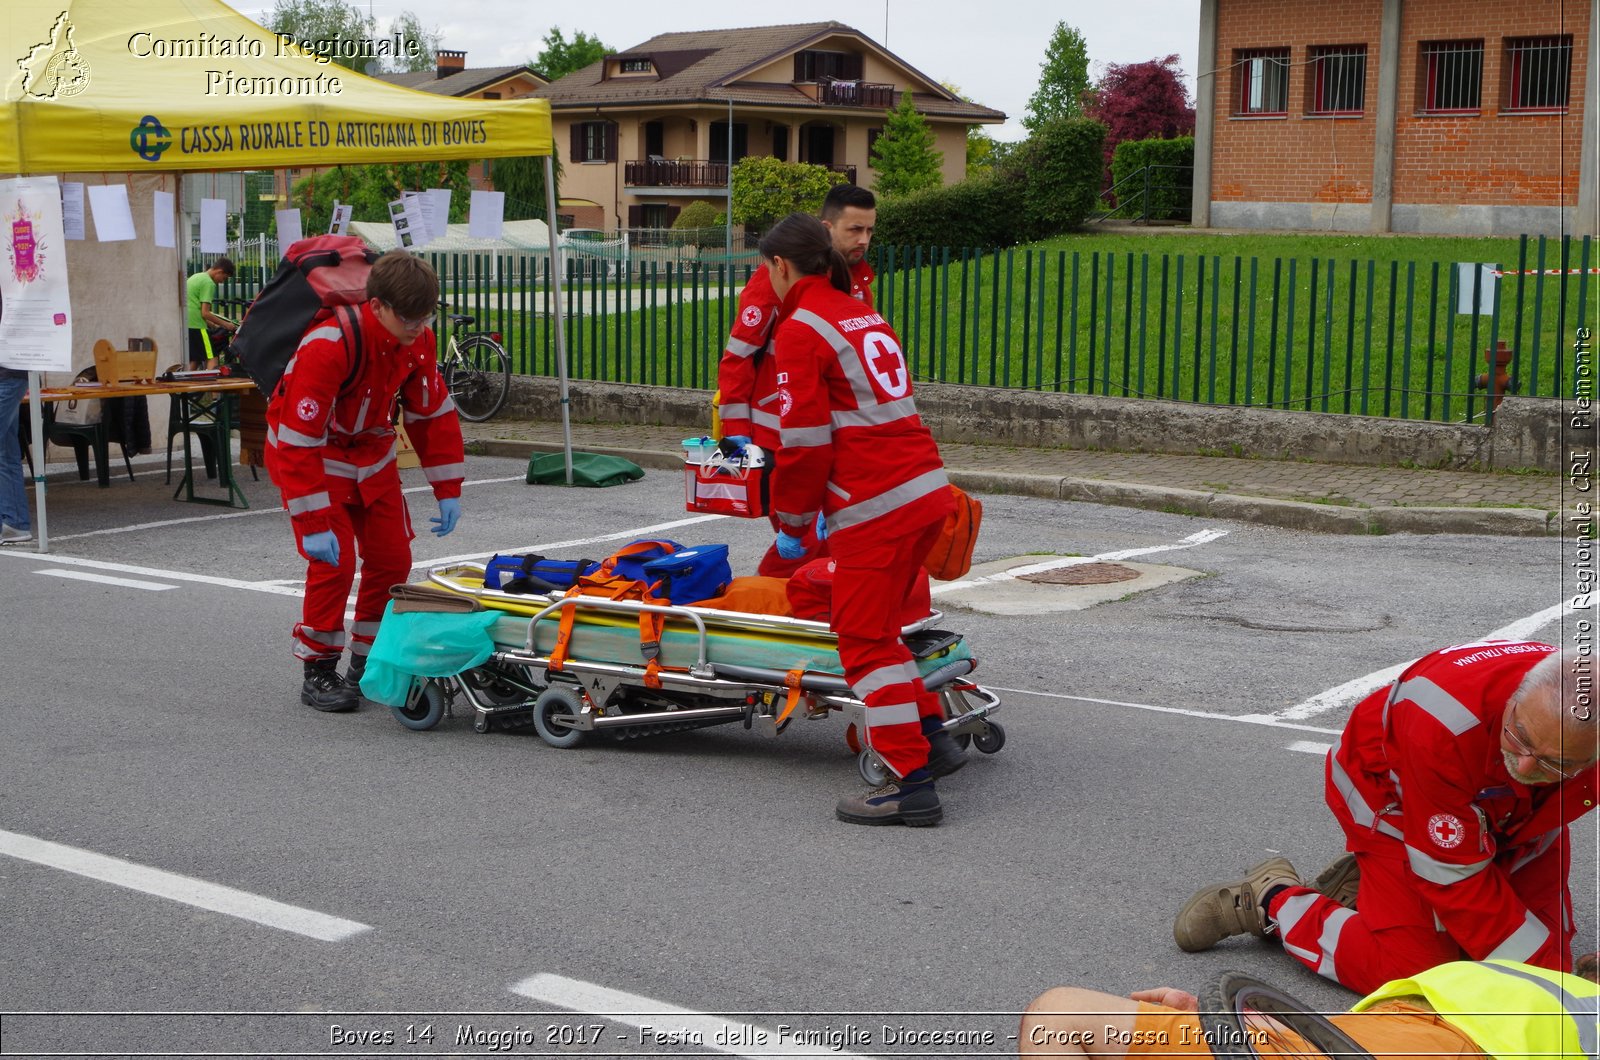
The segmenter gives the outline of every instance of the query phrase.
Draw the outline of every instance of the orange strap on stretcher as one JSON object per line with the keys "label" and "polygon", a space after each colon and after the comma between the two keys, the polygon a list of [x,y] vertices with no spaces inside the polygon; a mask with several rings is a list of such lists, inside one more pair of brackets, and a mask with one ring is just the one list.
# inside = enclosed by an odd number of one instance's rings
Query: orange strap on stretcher
{"label": "orange strap on stretcher", "polygon": [[784,685],[787,691],[785,704],[775,724],[780,727],[785,723],[803,697],[801,684],[805,671],[801,669],[794,669],[786,672],[784,676]]}

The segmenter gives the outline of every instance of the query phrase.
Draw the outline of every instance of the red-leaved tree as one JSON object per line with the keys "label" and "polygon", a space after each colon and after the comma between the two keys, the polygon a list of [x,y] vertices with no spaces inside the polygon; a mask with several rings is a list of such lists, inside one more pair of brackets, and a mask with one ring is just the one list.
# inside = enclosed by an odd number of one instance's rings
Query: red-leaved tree
{"label": "red-leaved tree", "polygon": [[1104,123],[1108,130],[1105,146],[1106,179],[1109,185],[1111,159],[1117,144],[1125,140],[1165,139],[1192,134],[1195,126],[1195,111],[1184,83],[1178,55],[1173,54],[1162,59],[1130,64],[1109,64],[1092,91],[1086,111],[1087,116]]}

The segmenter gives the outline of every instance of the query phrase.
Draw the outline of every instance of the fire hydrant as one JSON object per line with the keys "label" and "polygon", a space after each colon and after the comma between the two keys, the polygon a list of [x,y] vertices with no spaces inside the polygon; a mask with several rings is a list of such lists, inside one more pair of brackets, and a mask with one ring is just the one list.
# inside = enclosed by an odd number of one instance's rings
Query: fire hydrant
{"label": "fire hydrant", "polygon": [[[1496,348],[1484,350],[1485,363],[1493,367],[1493,383],[1495,395],[1495,408],[1499,405],[1505,394],[1514,388],[1508,369],[1515,353],[1503,340],[1497,342]],[[1490,389],[1490,374],[1484,371],[1473,378],[1472,385],[1475,389]]]}

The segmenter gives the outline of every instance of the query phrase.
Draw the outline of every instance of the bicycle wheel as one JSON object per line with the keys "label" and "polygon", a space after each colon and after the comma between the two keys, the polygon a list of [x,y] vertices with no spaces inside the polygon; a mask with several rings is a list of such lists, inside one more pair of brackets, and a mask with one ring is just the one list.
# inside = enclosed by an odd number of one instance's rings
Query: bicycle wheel
{"label": "bicycle wheel", "polygon": [[502,408],[508,396],[510,383],[510,365],[508,356],[499,344],[486,335],[472,335],[463,340],[459,347],[460,360],[451,365],[447,377],[449,388],[461,418],[474,422],[486,421]]}
{"label": "bicycle wheel", "polygon": [[1216,986],[1201,998],[1199,1019],[1208,1044],[1217,1060],[1250,1060],[1287,1057],[1332,1058],[1336,1060],[1373,1060],[1372,1055],[1322,1014],[1305,1010],[1309,1007],[1283,991],[1243,972],[1224,972]]}

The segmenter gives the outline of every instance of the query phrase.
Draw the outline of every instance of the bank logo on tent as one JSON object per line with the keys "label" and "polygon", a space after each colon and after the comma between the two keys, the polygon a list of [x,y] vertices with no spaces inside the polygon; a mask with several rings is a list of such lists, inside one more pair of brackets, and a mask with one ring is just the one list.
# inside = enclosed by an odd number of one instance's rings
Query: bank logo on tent
{"label": "bank logo on tent", "polygon": [[158,162],[163,154],[171,145],[171,132],[155,117],[147,114],[130,133],[130,148],[143,159],[150,162]]}
{"label": "bank logo on tent", "polygon": [[74,28],[64,10],[58,17],[47,40],[31,47],[17,64],[22,73],[22,89],[24,97],[51,100],[77,95],[86,89],[90,80],[90,65],[73,43]]}

